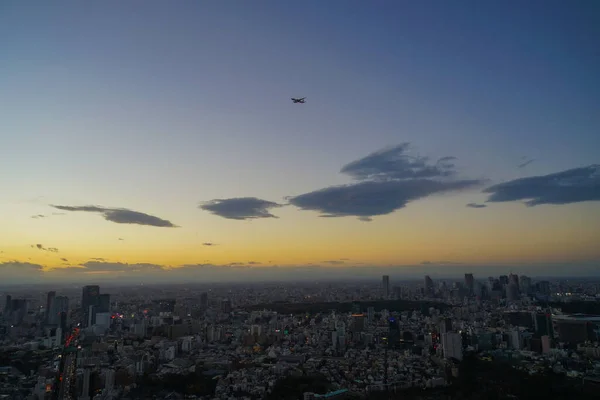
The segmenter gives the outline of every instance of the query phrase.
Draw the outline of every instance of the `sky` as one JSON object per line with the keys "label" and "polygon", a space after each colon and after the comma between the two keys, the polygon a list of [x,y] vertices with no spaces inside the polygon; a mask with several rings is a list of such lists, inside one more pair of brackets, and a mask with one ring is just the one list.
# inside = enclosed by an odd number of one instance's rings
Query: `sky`
{"label": "sky", "polygon": [[[255,279],[377,274],[388,269],[415,276],[471,272],[482,276],[502,270],[538,274],[597,274],[600,263],[600,6],[596,1],[409,2],[405,1],[178,1],[28,2],[9,0],[0,2],[0,264],[0,282],[118,279]],[[306,97],[306,104],[293,104],[290,97]]]}

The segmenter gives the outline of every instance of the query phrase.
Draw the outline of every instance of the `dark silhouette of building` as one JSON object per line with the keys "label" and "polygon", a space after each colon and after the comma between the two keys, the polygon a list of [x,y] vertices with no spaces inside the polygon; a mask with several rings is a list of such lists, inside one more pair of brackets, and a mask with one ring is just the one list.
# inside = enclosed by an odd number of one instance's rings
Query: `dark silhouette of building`
{"label": "dark silhouette of building", "polygon": [[382,279],[383,291],[383,297],[386,299],[388,299],[390,294],[390,279],[388,275],[383,275]]}
{"label": "dark silhouette of building", "polygon": [[426,296],[431,297],[434,295],[434,285],[432,280],[427,274],[424,279],[425,293]]}
{"label": "dark silhouette of building", "polygon": [[86,327],[90,326],[94,324],[94,317],[95,307],[99,306],[100,289],[98,285],[89,285],[83,287],[82,292],[82,306],[84,319],[83,322],[83,326]]}
{"label": "dark silhouette of building", "polygon": [[470,295],[474,294],[474,283],[475,285],[474,277],[472,273],[466,273],[464,277],[466,289],[467,287],[469,294]]}

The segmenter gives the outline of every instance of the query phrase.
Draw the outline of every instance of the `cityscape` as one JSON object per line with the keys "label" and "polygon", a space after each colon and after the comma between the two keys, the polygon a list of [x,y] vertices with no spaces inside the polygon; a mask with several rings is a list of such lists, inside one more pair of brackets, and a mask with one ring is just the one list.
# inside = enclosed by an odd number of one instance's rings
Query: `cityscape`
{"label": "cityscape", "polygon": [[[597,394],[600,383],[600,316],[581,312],[600,311],[600,279],[538,280],[514,274],[479,279],[467,272],[462,280],[435,281],[426,275],[422,281],[397,281],[385,274],[380,281],[251,284],[139,286],[128,287],[88,285],[44,292],[40,288],[18,287],[1,289],[5,302],[0,319],[1,378],[0,395],[7,399],[163,399],[388,398],[437,398],[454,386],[461,373],[461,364],[475,353],[480,363],[505,362],[530,375],[563,374],[567,395],[583,398]],[[421,391],[421,397],[409,397],[414,389]]]}
{"label": "cityscape", "polygon": [[600,391],[600,0],[419,0],[218,0],[0,1],[0,400],[599,400]]}

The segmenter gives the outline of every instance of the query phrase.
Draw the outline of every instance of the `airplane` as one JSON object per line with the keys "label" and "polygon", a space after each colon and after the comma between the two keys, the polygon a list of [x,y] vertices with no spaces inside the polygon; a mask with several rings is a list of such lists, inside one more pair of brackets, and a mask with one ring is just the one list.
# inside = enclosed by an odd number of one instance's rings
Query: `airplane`
{"label": "airplane", "polygon": [[292,98],[290,99],[294,102],[292,103],[299,103],[304,104],[305,102],[306,97],[302,97],[304,98]]}

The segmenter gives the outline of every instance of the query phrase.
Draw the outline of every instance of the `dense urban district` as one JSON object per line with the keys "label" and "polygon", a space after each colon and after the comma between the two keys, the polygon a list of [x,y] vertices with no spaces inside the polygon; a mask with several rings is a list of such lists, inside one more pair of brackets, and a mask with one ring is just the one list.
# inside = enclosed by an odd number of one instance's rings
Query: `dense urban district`
{"label": "dense urban district", "polygon": [[379,280],[359,282],[339,282],[187,285],[118,287],[93,285],[62,288],[13,286],[0,288],[0,294],[5,300],[0,317],[0,399],[79,399],[83,400],[136,399],[521,399],[537,398],[592,399],[600,394],[600,279],[534,279],[513,274],[482,279],[466,273],[462,279],[395,280],[386,275]]}

